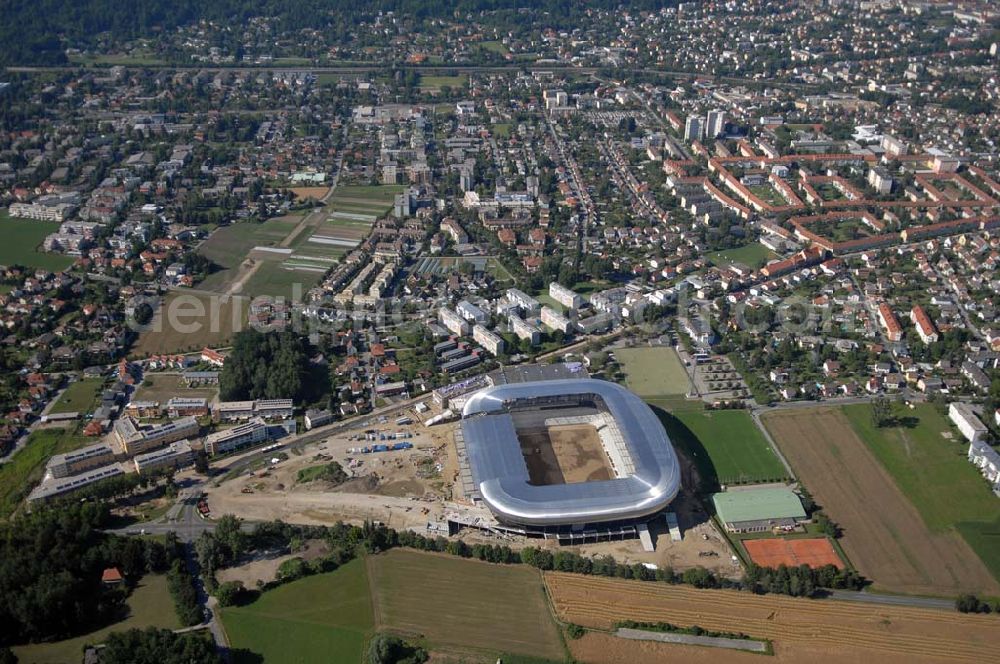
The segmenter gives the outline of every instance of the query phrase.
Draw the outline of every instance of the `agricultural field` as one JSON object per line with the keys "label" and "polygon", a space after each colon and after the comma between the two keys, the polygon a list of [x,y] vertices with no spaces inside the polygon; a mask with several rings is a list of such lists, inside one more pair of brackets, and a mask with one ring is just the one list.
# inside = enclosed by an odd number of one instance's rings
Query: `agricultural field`
{"label": "agricultural field", "polygon": [[222,622],[235,652],[235,664],[265,661],[269,664],[297,664],[301,662],[362,662],[363,649],[375,626],[366,570],[364,560],[354,560],[333,572],[300,579],[267,591],[249,605],[222,609]]}
{"label": "agricultural field", "polygon": [[204,398],[211,401],[218,392],[218,388],[208,387],[187,387],[180,373],[167,373],[147,372],[134,395],[135,400],[159,401],[163,404],[172,397],[197,398]]}
{"label": "agricultural field", "polygon": [[775,259],[776,255],[766,247],[758,242],[755,242],[741,247],[714,252],[709,254],[709,258],[716,264],[724,264],[741,263],[752,268],[763,266],[766,262]]}
{"label": "agricultural field", "polygon": [[462,649],[474,652],[507,652],[563,660],[564,653],[557,627],[550,615],[539,571],[523,566],[503,566],[418,551],[396,549],[368,559],[374,597],[376,621],[380,626],[405,635],[419,635],[433,648]]}
{"label": "agricultural field", "polygon": [[288,216],[272,219],[260,224],[248,223],[240,223],[220,228],[199,246],[198,253],[213,261],[220,268],[208,276],[197,286],[201,289],[225,293],[237,277],[241,265],[255,246],[278,246],[302,220],[301,214]]}
{"label": "agricultural field", "polygon": [[75,426],[71,428],[42,428],[31,433],[25,446],[18,451],[14,452],[9,460],[0,466],[0,519],[6,519],[16,510],[21,502],[42,478],[45,464],[52,455],[71,451],[96,441],[77,434]]}
{"label": "agricultural field", "polygon": [[[821,601],[775,595],[757,595],[726,590],[701,590],[690,587],[549,572],[543,576],[559,620],[598,629],[609,629],[618,621],[668,622],[683,627],[698,625],[704,629],[744,633],[752,637],[772,640],[775,661],[827,663],[876,660],[885,664],[942,661],[978,662],[992,660],[1000,643],[1000,634],[993,616],[965,615],[956,612],[827,600]],[[760,655],[678,645],[656,644],[626,645],[611,635],[590,634],[579,640],[567,641],[573,656],[582,661],[613,664],[644,661],[760,662]]]}
{"label": "agricultural field", "polygon": [[952,596],[965,591],[1000,595],[1000,585],[970,546],[954,531],[935,531],[926,524],[920,513],[854,429],[851,419],[839,408],[814,408],[775,412],[765,416],[764,423],[798,477],[809,490],[819,505],[843,528],[844,534],[839,541],[851,563],[864,575],[873,580],[876,588],[894,592]]}
{"label": "agricultural field", "polygon": [[683,395],[689,391],[690,383],[686,372],[673,348],[666,346],[657,346],[653,347],[617,348],[613,352],[625,371],[628,388],[639,395],[652,397],[676,395]]}
{"label": "agricultural field", "polygon": [[181,627],[177,618],[173,602],[169,592],[165,575],[157,574],[149,574],[142,578],[127,600],[128,614],[121,620],[111,625],[81,636],[56,642],[19,646],[12,649],[21,662],[29,662],[35,664],[63,664],[80,661],[84,645],[102,643],[110,633],[152,627],[175,630]]}
{"label": "agricultural field", "polygon": [[727,484],[778,481],[789,478],[786,469],[748,413],[742,410],[720,410],[716,411],[678,410],[673,414],[698,440],[708,455],[714,471],[714,475],[720,484]]}
{"label": "agricultural field", "polygon": [[260,296],[283,297],[288,301],[304,301],[306,293],[317,284],[327,268],[307,259],[294,259],[290,258],[283,262],[266,261],[261,263],[244,284],[242,293],[251,298]]}
{"label": "agricultural field", "polygon": [[66,255],[44,252],[39,250],[45,237],[59,229],[60,223],[16,218],[9,217],[7,209],[0,210],[0,232],[5,240],[0,249],[0,265],[7,266],[17,264],[33,268],[40,268],[53,271],[61,271],[72,265],[74,258]]}
{"label": "agricultural field", "polygon": [[974,466],[968,462],[966,441],[935,406],[930,404],[915,404],[914,409],[897,408],[900,426],[878,429],[871,422],[869,405],[844,406],[844,412],[856,433],[893,478],[897,486],[915,507],[930,531],[943,534],[956,528],[961,535],[970,534],[965,539],[989,568],[996,579],[1000,581],[1000,504]]}
{"label": "agricultural field", "polygon": [[104,378],[86,378],[70,383],[53,405],[48,412],[53,414],[77,412],[83,415],[92,410],[99,396],[104,384]]}
{"label": "agricultural field", "polygon": [[[234,296],[210,296],[202,293],[173,291],[164,300],[148,329],[142,332],[131,353],[135,358],[158,354],[197,351],[207,346],[212,347],[225,346],[236,332],[246,326],[249,298]],[[168,311],[177,311],[176,320],[184,326],[197,324],[197,329],[190,331],[170,324],[163,314]]]}

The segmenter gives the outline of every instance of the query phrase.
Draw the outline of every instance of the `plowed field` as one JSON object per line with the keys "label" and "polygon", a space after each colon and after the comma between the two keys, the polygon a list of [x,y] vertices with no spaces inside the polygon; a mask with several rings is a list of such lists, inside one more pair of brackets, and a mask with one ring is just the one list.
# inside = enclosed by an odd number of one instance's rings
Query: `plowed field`
{"label": "plowed field", "polygon": [[906,593],[955,595],[963,591],[998,594],[1000,587],[979,558],[960,536],[953,531],[934,533],[926,526],[918,511],[906,498],[839,409],[791,409],[767,415],[763,421],[796,474],[823,508],[843,529],[842,546],[850,561],[879,588]]}
{"label": "plowed field", "polygon": [[[830,600],[811,600],[772,595],[760,596],[735,591],[701,590],[688,587],[550,572],[544,578],[559,619],[593,628],[610,628],[616,621],[629,619],[650,622],[666,621],[681,626],[697,625],[710,630],[737,632],[772,640],[778,660],[792,662],[876,661],[883,662],[931,661],[970,662],[993,661],[1000,643],[1000,633],[994,617],[927,609],[863,604]],[[760,656],[681,646],[650,644],[629,647],[610,637],[588,637],[570,644],[574,655],[585,662],[666,661],[701,661],[696,652],[703,649],[711,653],[711,661],[759,661]]]}

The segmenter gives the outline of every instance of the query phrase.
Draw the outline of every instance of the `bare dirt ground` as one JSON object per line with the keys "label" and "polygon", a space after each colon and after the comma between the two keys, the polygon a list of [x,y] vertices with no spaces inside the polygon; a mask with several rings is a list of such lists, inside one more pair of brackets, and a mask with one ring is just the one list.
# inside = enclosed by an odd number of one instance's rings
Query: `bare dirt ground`
{"label": "bare dirt ground", "polygon": [[298,200],[304,200],[310,197],[319,200],[323,198],[329,192],[330,188],[325,186],[315,186],[311,187],[293,187],[289,189],[295,196]]}
{"label": "bare dirt ground", "polygon": [[534,428],[518,432],[518,438],[529,473],[530,483],[536,485],[564,484],[611,479],[611,470],[606,460],[599,436],[595,428],[588,425],[562,425],[545,428]]}
{"label": "bare dirt ground", "polygon": [[839,410],[818,408],[780,412],[767,416],[764,422],[798,476],[828,514],[843,527],[844,534],[841,543],[850,560],[865,576],[874,580],[878,588],[905,593],[954,595],[964,591],[999,594],[1000,588],[980,559],[956,533],[932,533],[925,525],[917,511],[896,486],[893,480],[853,430],[845,416]]}
{"label": "bare dirt ground", "polygon": [[[647,582],[628,581],[546,572],[545,581],[558,618],[592,628],[610,629],[617,620],[664,621],[681,626],[697,625],[710,630],[741,632],[756,638],[767,638],[773,642],[776,659],[783,662],[885,662],[992,661],[1000,644],[1000,634],[994,617],[925,609],[794,598],[774,595],[760,596],[735,591],[705,590]],[[651,644],[623,645],[610,636],[593,635],[569,644],[575,658],[593,663],[696,661],[759,661],[759,655],[683,646]]]}
{"label": "bare dirt ground", "polygon": [[292,558],[299,557],[310,560],[329,553],[328,548],[324,542],[316,540],[307,542],[303,550],[279,556],[263,558],[249,562],[236,567],[224,568],[216,573],[217,580],[221,583],[232,581],[242,581],[246,588],[255,588],[258,582],[267,583],[274,579],[278,569],[282,563]]}
{"label": "bare dirt ground", "polygon": [[[371,443],[352,439],[345,435],[334,436],[289,454],[287,459],[266,468],[259,468],[206,489],[210,506],[216,514],[232,513],[251,520],[283,519],[290,522],[306,524],[330,524],[339,521],[358,522],[368,519],[381,520],[396,528],[421,527],[428,521],[440,518],[446,501],[451,498],[451,487],[457,471],[450,427],[427,429],[416,425],[406,428],[414,433],[412,450],[369,454],[359,454],[348,450]],[[334,486],[322,481],[300,483],[297,479],[299,470],[325,464],[336,460],[352,477],[341,485]]]}

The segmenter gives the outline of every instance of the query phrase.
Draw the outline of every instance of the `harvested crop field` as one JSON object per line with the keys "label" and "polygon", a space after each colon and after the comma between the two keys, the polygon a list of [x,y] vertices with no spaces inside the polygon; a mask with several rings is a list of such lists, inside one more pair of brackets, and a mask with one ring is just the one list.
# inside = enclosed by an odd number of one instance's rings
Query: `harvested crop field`
{"label": "harvested crop field", "polygon": [[[957,661],[977,662],[991,660],[1000,644],[995,618],[945,611],[822,600],[812,600],[773,595],[760,596],[734,591],[697,589],[690,587],[549,572],[544,578],[559,619],[588,627],[606,629],[622,619],[652,622],[666,621],[679,626],[697,625],[710,630],[741,632],[753,637],[771,639],[777,660],[783,662],[836,662],[853,661],[908,662]],[[645,642],[635,646],[622,645],[612,636],[589,635],[582,640],[568,642],[575,657],[585,662],[730,661],[759,661],[759,655]]]}
{"label": "harvested crop field", "polygon": [[966,591],[993,594],[1000,594],[1000,587],[987,568],[963,539],[953,531],[934,533],[927,527],[916,508],[909,502],[839,409],[817,408],[772,413],[764,418],[764,423],[798,476],[829,515],[842,526],[844,534],[840,542],[851,563],[863,574],[874,581],[877,588],[896,592],[953,595]]}
{"label": "harvested crop field", "polygon": [[829,540],[822,538],[804,538],[800,539],[747,539],[742,542],[753,562],[762,567],[777,567],[783,564],[790,567],[806,564],[813,568],[817,568],[830,564],[842,569],[844,566]]}
{"label": "harvested crop field", "polygon": [[421,635],[432,648],[455,648],[492,653],[508,652],[562,660],[563,650],[557,628],[547,606],[542,581],[537,570],[524,566],[498,565],[411,550],[395,549],[367,559],[375,605],[376,621],[382,627],[408,635]]}

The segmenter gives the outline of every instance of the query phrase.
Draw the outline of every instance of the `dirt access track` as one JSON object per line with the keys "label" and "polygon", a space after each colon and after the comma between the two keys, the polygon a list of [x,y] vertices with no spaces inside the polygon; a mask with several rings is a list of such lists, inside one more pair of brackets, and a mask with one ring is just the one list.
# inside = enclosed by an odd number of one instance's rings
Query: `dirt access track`
{"label": "dirt access track", "polygon": [[[558,619],[597,629],[611,629],[616,621],[668,622],[683,627],[697,625],[710,630],[746,633],[750,637],[771,639],[777,662],[809,662],[813,664],[878,661],[882,664],[910,662],[981,662],[994,660],[1000,644],[1000,633],[994,616],[968,615],[948,611],[825,600],[814,600],[722,590],[699,590],[692,587],[549,572],[543,576]],[[761,662],[761,655],[687,646],[637,642],[629,643],[608,634],[593,633],[568,644],[575,659],[593,664],[627,662]]]}
{"label": "dirt access track", "polygon": [[1000,595],[1000,587],[979,558],[957,533],[931,533],[918,512],[897,487],[892,478],[853,430],[847,418],[838,409],[818,408],[789,410],[770,414],[764,418],[764,423],[799,478],[823,508],[843,529],[842,546],[852,564],[879,588],[895,592],[953,596],[963,591]]}

